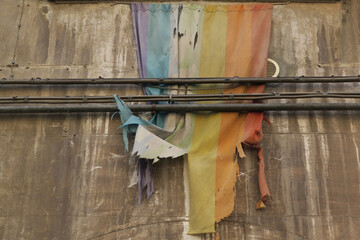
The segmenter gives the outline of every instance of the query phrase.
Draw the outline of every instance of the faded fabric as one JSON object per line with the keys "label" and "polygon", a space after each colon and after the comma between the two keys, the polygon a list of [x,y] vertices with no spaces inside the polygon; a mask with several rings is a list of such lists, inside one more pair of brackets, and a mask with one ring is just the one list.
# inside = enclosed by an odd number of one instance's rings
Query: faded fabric
{"label": "faded fabric", "polygon": [[139,195],[139,199],[138,201],[139,205],[141,204],[142,192],[146,187],[147,198],[149,198],[152,194],[154,190],[153,178],[152,175],[152,164],[153,160],[149,159],[140,158],[138,162],[138,179]]}
{"label": "faded fabric", "polygon": [[[216,5],[173,4],[154,4],[136,3],[131,4],[140,73],[141,77],[152,78],[177,77],[265,77],[270,32],[272,4]],[[240,114],[236,113],[215,113],[199,114],[195,113],[182,115],[159,113],[153,122],[168,134],[143,124],[136,134],[133,153],[142,158],[157,160],[162,157],[176,157],[187,153],[190,193],[189,234],[215,232],[214,223],[230,215],[234,208],[234,189],[238,170],[237,151],[244,158],[242,142],[259,150],[259,184],[263,201],[270,194],[266,183],[261,149],[258,144],[262,137],[261,126],[263,119],[263,113]],[[264,92],[264,86],[232,86],[204,84],[190,87],[187,94]],[[146,86],[146,94],[158,94],[179,93],[183,90],[175,91],[164,87]],[[176,150],[169,152],[169,147]]]}

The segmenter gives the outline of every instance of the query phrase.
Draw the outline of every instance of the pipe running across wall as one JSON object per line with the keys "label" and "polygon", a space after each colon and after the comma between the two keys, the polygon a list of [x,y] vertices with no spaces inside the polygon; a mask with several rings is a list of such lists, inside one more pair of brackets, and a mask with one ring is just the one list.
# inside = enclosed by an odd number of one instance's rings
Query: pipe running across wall
{"label": "pipe running across wall", "polygon": [[[140,96],[128,96],[122,97],[125,101],[134,102],[169,101],[169,104],[152,104],[128,105],[131,110],[135,112],[251,112],[274,111],[306,111],[319,110],[323,111],[332,110],[360,110],[360,103],[250,103],[226,103],[210,104],[178,103],[174,104],[174,101],[182,102],[199,101],[216,101],[220,100],[224,101],[233,100],[253,100],[303,98],[360,98],[360,93],[329,93],[325,92],[305,93],[297,93],[270,93],[246,94],[178,95]],[[360,82],[360,76],[350,76],[308,77],[302,76],[300,77],[276,77],[254,78],[241,78],[237,77],[229,78],[166,78],[162,79],[124,78],[110,78],[84,79],[40,79],[10,80],[4,79],[0,80],[0,86],[11,85],[25,85],[82,84],[149,84],[146,86],[158,85],[162,84],[167,85],[183,85],[212,83],[245,84],[288,83],[341,83]],[[116,112],[117,108],[113,101],[111,96],[53,97],[24,97],[20,98],[15,96],[13,97],[0,97],[0,113],[39,113],[80,112]],[[29,106],[29,102],[38,104]],[[20,105],[14,105],[14,103],[20,103],[24,103]],[[52,105],[38,105],[39,103],[46,104]]]}
{"label": "pipe running across wall", "polygon": [[[232,94],[193,94],[185,95],[181,94],[159,95],[145,95],[123,96],[119,96],[124,102],[148,102],[167,101],[171,103],[176,102],[188,102],[211,101],[230,101],[253,100],[264,100],[287,99],[323,98],[353,98],[355,99],[360,98],[360,92],[349,92],[345,93],[341,92],[319,92],[286,92],[282,93],[274,92],[270,93]],[[111,103],[115,102],[113,96],[89,96],[86,95],[82,96],[35,96],[31,97],[27,96],[21,97],[16,96],[10,97],[0,97],[0,104],[36,104],[40,103],[47,104],[53,104],[90,103]]]}
{"label": "pipe running across wall", "polygon": [[60,79],[52,79],[48,78],[44,79],[39,78],[10,80],[4,78],[0,80],[0,85],[37,85],[60,84],[131,84],[158,84],[175,85],[198,84],[220,83],[229,84],[254,84],[277,83],[337,83],[356,82],[360,82],[360,76],[339,76],[317,77],[309,77],[302,76],[298,77],[274,77],[244,78],[236,77],[228,78],[222,77],[224,78],[101,78],[103,77],[95,78]]}
{"label": "pipe running across wall", "polygon": [[[312,111],[317,110],[317,111],[340,110],[360,110],[360,104],[356,103],[294,103],[290,104],[286,103],[272,103],[262,104],[256,103],[244,104],[239,103],[235,104],[154,104],[150,105],[146,104],[136,105],[127,105],[134,112],[178,112],[182,113],[187,112],[252,112],[275,111]],[[52,105],[50,106],[46,105],[24,106],[0,106],[0,114],[9,113],[62,113],[85,112],[113,112],[117,111],[117,106],[114,104],[106,104],[84,105],[75,104],[71,105]]]}

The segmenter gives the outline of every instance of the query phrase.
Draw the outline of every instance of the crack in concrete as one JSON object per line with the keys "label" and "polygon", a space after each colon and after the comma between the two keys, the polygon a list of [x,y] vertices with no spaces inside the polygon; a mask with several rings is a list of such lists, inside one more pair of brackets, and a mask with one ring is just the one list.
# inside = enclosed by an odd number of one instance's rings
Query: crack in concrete
{"label": "crack in concrete", "polygon": [[13,67],[15,64],[16,53],[18,44],[20,31],[22,19],[24,10],[25,0],[22,0],[22,7],[19,20],[18,25],[18,27],[16,39],[14,50],[14,52],[11,64],[11,73],[10,77],[12,80],[14,76]]}

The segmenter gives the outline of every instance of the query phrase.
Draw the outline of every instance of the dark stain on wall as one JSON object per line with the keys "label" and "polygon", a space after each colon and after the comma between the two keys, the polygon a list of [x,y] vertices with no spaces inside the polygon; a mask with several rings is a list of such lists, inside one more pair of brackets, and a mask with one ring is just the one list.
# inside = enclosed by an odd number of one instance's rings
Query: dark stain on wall
{"label": "dark stain on wall", "polygon": [[46,15],[48,12],[48,7],[44,5],[41,9],[40,13],[38,15],[37,21],[38,29],[37,27],[38,33],[37,31],[36,49],[35,54],[36,54],[34,63],[43,63],[47,61],[48,55],[49,41],[50,33],[49,26],[49,22]]}

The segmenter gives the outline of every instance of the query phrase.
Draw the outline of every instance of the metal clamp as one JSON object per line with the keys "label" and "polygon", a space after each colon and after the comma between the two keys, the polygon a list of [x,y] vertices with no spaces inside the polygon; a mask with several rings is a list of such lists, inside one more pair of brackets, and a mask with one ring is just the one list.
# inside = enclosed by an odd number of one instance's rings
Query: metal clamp
{"label": "metal clamp", "polygon": [[173,104],[174,102],[172,98],[172,94],[170,94],[169,97],[169,101],[168,102],[169,104]]}

